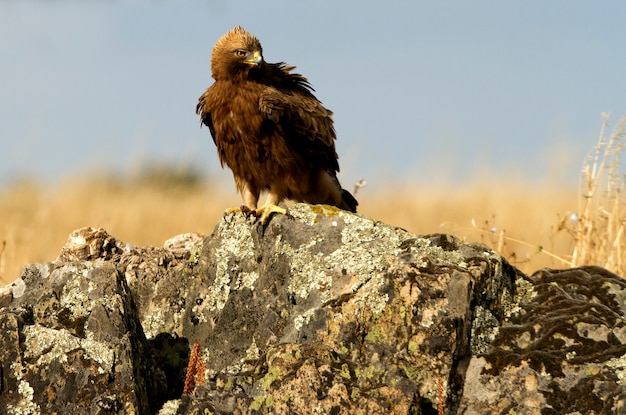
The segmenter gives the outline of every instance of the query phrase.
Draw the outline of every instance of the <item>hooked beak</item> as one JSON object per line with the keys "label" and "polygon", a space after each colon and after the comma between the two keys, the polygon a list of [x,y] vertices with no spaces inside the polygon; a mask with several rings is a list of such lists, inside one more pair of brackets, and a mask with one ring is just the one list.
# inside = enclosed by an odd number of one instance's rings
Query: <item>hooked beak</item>
{"label": "hooked beak", "polygon": [[262,61],[264,59],[263,58],[260,51],[256,51],[252,52],[249,52],[246,57],[245,63],[254,67],[258,67]]}

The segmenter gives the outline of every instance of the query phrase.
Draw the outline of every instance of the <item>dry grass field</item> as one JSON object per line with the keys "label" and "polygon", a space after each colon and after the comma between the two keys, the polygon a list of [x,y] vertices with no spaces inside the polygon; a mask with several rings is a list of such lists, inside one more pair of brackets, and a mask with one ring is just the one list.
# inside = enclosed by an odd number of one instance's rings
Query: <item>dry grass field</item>
{"label": "dry grass field", "polygon": [[[233,189],[214,188],[209,181],[187,182],[164,178],[157,180],[114,180],[110,178],[91,177],[85,179],[63,183],[51,189],[43,189],[35,183],[24,182],[16,183],[0,193],[0,240],[2,252],[0,256],[0,279],[5,283],[17,277],[21,266],[28,263],[50,261],[56,257],[71,231],[82,226],[101,227],[120,240],[135,245],[150,245],[161,246],[166,239],[180,233],[195,232],[209,234],[222,216],[224,208],[238,205],[240,200]],[[562,254],[571,250],[569,238],[561,238],[553,232],[560,213],[572,208],[577,193],[559,191],[556,198],[554,189],[528,189],[521,185],[509,186],[503,184],[457,190],[445,188],[419,192],[404,188],[390,189],[383,193],[369,194],[371,185],[359,191],[360,214],[401,227],[418,234],[437,233],[452,233],[468,241],[481,241],[495,247],[503,229],[507,234],[528,242],[532,247],[519,246],[508,241],[502,249],[509,257],[514,252],[518,260],[535,259],[533,264],[518,264],[524,268],[560,264],[548,258],[533,258],[538,245]]]}
{"label": "dry grass field", "polygon": [[[626,118],[609,132],[602,131],[596,148],[585,162],[580,187],[565,188],[555,183],[529,184],[517,179],[483,179],[468,187],[439,186],[429,189],[415,189],[403,184],[377,191],[373,184],[359,189],[360,214],[406,229],[417,234],[451,233],[466,241],[482,242],[495,249],[524,272],[531,273],[543,267],[563,268],[582,264],[599,264],[626,277],[626,216],[623,178],[618,174]],[[186,232],[210,234],[226,208],[241,203],[231,180],[218,184],[216,180],[205,180],[195,173],[166,168],[153,167],[131,177],[116,177],[108,175],[89,175],[46,188],[29,181],[17,182],[0,190],[0,285],[14,281],[24,264],[50,261],[56,258],[71,231],[84,226],[101,227],[120,240],[135,245],[161,246],[169,237]]]}

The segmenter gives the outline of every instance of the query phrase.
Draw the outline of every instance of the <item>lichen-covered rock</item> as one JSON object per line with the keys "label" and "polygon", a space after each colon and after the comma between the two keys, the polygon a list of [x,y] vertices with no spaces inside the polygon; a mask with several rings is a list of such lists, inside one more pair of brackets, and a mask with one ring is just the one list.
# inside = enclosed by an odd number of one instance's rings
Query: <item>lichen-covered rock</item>
{"label": "lichen-covered rock", "polygon": [[160,392],[163,375],[153,370],[137,369],[155,367],[151,354],[147,352],[147,343],[134,315],[132,298],[125,284],[112,264],[100,261],[99,263],[82,262],[34,265],[26,267],[20,278],[26,288],[20,297],[13,294],[10,305],[0,310],[0,325],[3,329],[0,338],[2,387],[0,395],[0,413],[7,414],[69,413],[76,414],[89,414],[113,412],[142,414],[152,412],[149,402]]}
{"label": "lichen-covered rock", "polygon": [[526,288],[525,298],[519,302],[519,307],[504,323],[485,354],[472,357],[466,376],[464,394],[460,408],[467,414],[499,413],[534,414],[626,414],[626,393],[624,376],[626,372],[626,280],[601,268],[590,266],[566,270],[541,270],[525,281],[520,281]]}
{"label": "lichen-covered rock", "polygon": [[[480,347],[497,326],[504,313],[503,296],[513,298],[514,270],[496,254],[479,245],[466,245],[449,236],[418,237],[400,229],[333,209],[317,210],[301,205],[291,210],[295,219],[277,217],[263,230],[250,225],[243,217],[233,217],[219,224],[212,237],[206,240],[199,260],[189,275],[186,318],[181,318],[179,335],[205,346],[204,356],[210,377],[225,373],[231,376],[229,383],[249,392],[244,398],[215,401],[212,393],[202,400],[202,391],[216,387],[209,383],[199,389],[194,405],[227,413],[235,409],[245,413],[252,411],[286,413],[398,413],[437,408],[437,380],[442,379],[446,391],[459,391],[459,365],[472,347]],[[480,306],[490,317],[474,323],[472,312]],[[452,408],[458,400],[457,392],[446,393],[447,405]],[[472,341],[472,323],[478,336]]]}
{"label": "lichen-covered rock", "polygon": [[[208,238],[189,233],[167,241],[163,248],[134,247],[117,240],[101,229],[84,228],[74,232],[55,263],[27,266],[20,281],[0,289],[0,364],[0,413],[49,413],[270,414],[434,414],[442,408],[447,413],[570,413],[604,413],[621,408],[626,336],[623,305],[624,285],[620,278],[597,268],[541,273],[526,278],[495,253],[480,244],[466,244],[449,235],[416,236],[401,229],[329,207],[298,204],[290,208],[291,216],[274,216],[265,228],[240,214],[225,217]],[[191,345],[197,343],[201,352],[190,359]]]}
{"label": "lichen-covered rock", "polygon": [[111,259],[124,251],[124,244],[112,237],[103,228],[96,228],[86,227],[75,230],[70,234],[57,259],[58,262],[64,262],[87,261],[95,259]]}

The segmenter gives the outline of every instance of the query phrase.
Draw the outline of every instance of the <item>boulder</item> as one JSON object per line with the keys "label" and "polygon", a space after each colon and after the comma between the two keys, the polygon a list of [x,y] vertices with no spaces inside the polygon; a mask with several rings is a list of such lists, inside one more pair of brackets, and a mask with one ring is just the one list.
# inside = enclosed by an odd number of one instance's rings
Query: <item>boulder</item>
{"label": "boulder", "polygon": [[626,370],[626,280],[600,267],[589,266],[565,270],[542,270],[525,279],[529,288],[523,301],[516,305],[514,312],[505,320],[487,349],[483,353],[471,357],[465,376],[465,384],[459,412],[467,414],[502,413],[557,415],[555,414],[626,414],[626,394],[624,377]]}
{"label": "boulder", "polygon": [[464,243],[452,235],[414,235],[402,229],[330,207],[296,204],[264,226],[241,214],[229,215],[217,224],[211,236],[184,234],[168,240],[162,248],[133,246],[117,240],[102,229],[83,228],[73,232],[55,262],[26,266],[17,282],[0,288],[0,413],[145,414],[349,414],[622,413],[625,409],[623,376],[626,371],[626,329],[624,325],[626,282],[600,267],[539,271],[528,278],[483,244]]}

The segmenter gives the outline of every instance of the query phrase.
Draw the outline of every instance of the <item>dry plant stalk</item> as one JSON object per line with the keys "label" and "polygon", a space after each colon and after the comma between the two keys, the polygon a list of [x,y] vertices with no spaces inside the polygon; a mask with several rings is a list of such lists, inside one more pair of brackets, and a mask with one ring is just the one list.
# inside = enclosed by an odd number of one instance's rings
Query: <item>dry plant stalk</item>
{"label": "dry plant stalk", "polygon": [[[541,245],[533,245],[521,239],[513,237],[507,235],[505,229],[500,229],[488,220],[485,223],[482,227],[478,227],[474,219],[472,219],[472,226],[471,230],[480,234],[482,243],[487,245],[516,265],[525,261],[524,260],[517,260],[516,255],[514,251],[509,252],[507,248],[507,242],[512,242],[517,245],[534,249],[534,254],[540,254],[557,261],[564,266],[574,266],[570,261],[558,255],[547,250]],[[494,214],[492,220],[496,220]],[[515,263],[516,260],[519,262]]]}
{"label": "dry plant stalk", "polygon": [[200,346],[197,342],[193,344],[190,356],[183,391],[183,395],[188,395],[193,393],[196,385],[201,386],[204,382],[204,377],[205,365],[202,361],[200,354]]}
{"label": "dry plant stalk", "polygon": [[437,409],[438,415],[444,415],[444,411],[443,390],[443,384],[442,377],[438,376],[437,382],[438,402]]}
{"label": "dry plant stalk", "polygon": [[[623,207],[626,202],[622,196],[626,186],[626,175],[620,174],[620,157],[624,149],[624,140],[626,136],[626,116],[621,118],[608,138],[607,131],[609,124],[609,114],[604,113],[598,141],[593,151],[587,158],[583,166],[581,180],[579,186],[579,201],[578,213],[569,213],[561,218],[556,228],[557,233],[566,230],[573,240],[572,246],[563,252],[555,253],[547,251],[542,245],[535,246],[535,253],[543,255],[559,262],[563,266],[572,267],[586,265],[600,265],[615,273],[626,277],[626,214]],[[514,252],[507,254],[507,240],[521,246],[534,247],[521,239],[508,236],[504,230],[495,226],[495,214],[492,218],[479,228],[472,218],[472,228],[481,234],[482,241],[510,260],[518,260]]]}
{"label": "dry plant stalk", "polygon": [[363,178],[359,178],[357,182],[355,183],[354,188],[354,195],[356,196],[360,188],[364,187],[368,184],[367,183]]}
{"label": "dry plant stalk", "polygon": [[199,357],[198,360],[197,368],[196,373],[196,386],[200,386],[204,384],[205,378],[205,374],[206,366],[203,361],[201,357]]}
{"label": "dry plant stalk", "polygon": [[6,261],[4,260],[6,247],[6,242],[7,241],[3,240],[0,249],[0,276],[1,278],[4,274],[5,276],[5,272],[6,264],[5,266]]}
{"label": "dry plant stalk", "polygon": [[624,202],[622,195],[626,181],[620,174],[620,157],[624,149],[624,139],[626,135],[626,117],[622,118],[607,139],[606,132],[609,122],[609,114],[603,114],[604,118],[597,145],[586,161],[582,170],[581,183],[579,187],[580,197],[579,215],[569,215],[569,229],[574,239],[574,245],[570,260],[574,266],[593,264],[600,265],[620,275],[626,275],[626,269],[623,257],[626,246],[626,239],[624,235],[624,229],[626,225],[626,217],[622,209]]}

